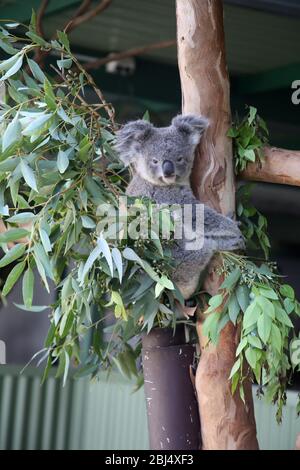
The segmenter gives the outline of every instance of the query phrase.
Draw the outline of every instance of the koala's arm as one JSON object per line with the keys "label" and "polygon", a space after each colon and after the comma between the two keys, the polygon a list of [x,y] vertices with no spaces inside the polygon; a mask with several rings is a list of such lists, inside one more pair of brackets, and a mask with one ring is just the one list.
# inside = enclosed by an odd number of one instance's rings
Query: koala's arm
{"label": "koala's arm", "polygon": [[206,206],[205,205],[204,216],[204,237],[215,242],[216,249],[219,250],[229,251],[232,250],[245,249],[245,243],[244,238],[241,232],[238,227],[238,223],[230,218],[225,216]]}

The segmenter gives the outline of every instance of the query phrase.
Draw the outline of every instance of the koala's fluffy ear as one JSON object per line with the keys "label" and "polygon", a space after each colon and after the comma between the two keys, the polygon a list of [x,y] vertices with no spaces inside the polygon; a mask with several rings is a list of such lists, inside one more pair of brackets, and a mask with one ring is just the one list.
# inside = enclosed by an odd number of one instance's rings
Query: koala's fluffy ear
{"label": "koala's fluffy ear", "polygon": [[115,147],[118,153],[120,158],[126,166],[130,164],[136,156],[136,155],[141,149],[146,140],[151,136],[155,129],[152,124],[144,120],[139,120],[130,122],[125,125],[116,133],[116,138],[117,136]]}
{"label": "koala's fluffy ear", "polygon": [[209,120],[202,116],[198,116],[190,114],[186,115],[179,115],[175,117],[172,121],[172,125],[180,132],[188,136],[190,140],[191,144],[196,145],[199,143],[202,135],[209,124]]}

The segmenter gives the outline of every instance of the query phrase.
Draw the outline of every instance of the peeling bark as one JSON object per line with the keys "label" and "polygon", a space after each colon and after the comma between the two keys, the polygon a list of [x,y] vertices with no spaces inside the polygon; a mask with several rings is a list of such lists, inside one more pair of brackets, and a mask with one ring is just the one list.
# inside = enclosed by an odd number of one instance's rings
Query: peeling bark
{"label": "peeling bark", "polygon": [[266,147],[264,150],[264,159],[262,163],[249,163],[244,171],[240,175],[241,179],[253,181],[258,181],[296,186],[300,186],[300,151],[296,151],[271,147]]}
{"label": "peeling bark", "polygon": [[[192,178],[192,186],[198,199],[213,207],[224,214],[232,214],[235,209],[235,189],[232,160],[232,145],[226,134],[231,122],[230,107],[229,82],[226,63],[222,0],[177,0],[177,25],[178,59],[182,90],[182,113],[202,114],[210,119],[210,126],[203,137],[196,154]],[[230,383],[228,379],[235,357],[237,330],[232,324],[228,324],[221,334],[221,338],[217,347],[211,346],[206,347],[207,340],[203,337],[201,315],[197,326],[201,351],[201,356],[196,377],[196,385],[201,423],[203,449],[258,449],[250,382],[245,383],[246,404],[244,404],[237,393],[232,397]],[[212,294],[221,283],[214,271],[216,259],[211,265],[205,284],[206,289]]]}

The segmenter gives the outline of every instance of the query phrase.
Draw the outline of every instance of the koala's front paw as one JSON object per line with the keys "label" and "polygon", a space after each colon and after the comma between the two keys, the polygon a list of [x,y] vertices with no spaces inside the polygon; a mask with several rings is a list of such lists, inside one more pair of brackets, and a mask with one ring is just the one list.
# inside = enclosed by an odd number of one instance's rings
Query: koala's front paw
{"label": "koala's front paw", "polygon": [[226,248],[230,251],[239,250],[245,250],[246,248],[245,240],[242,234],[240,232],[240,234],[234,237],[228,242],[228,247]]}

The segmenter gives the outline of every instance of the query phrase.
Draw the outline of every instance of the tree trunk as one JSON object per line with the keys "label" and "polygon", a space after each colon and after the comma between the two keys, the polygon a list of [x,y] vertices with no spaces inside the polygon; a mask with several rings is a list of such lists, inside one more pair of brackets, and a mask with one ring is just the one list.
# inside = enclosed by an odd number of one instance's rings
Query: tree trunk
{"label": "tree trunk", "polygon": [[262,163],[249,163],[244,171],[239,175],[243,179],[253,181],[259,181],[289,185],[300,186],[300,151],[290,150],[273,147],[266,147],[264,150],[264,158]]}
{"label": "tree trunk", "polygon": [[[225,136],[231,121],[230,109],[229,84],[226,64],[223,22],[223,10],[221,0],[177,0],[177,24],[178,58],[182,90],[182,113],[202,114],[210,119],[210,126],[204,136],[196,154],[192,181],[192,185],[196,195],[199,199],[225,214],[230,215],[235,211],[235,190],[232,159],[232,142]],[[201,351],[201,356],[196,377],[196,384],[201,424],[203,449],[254,449],[258,448],[251,390],[251,383],[245,381],[245,406],[237,393],[232,397],[229,376],[234,361],[237,342],[237,329],[229,323],[222,332],[218,345],[205,347],[207,340],[203,337],[200,317],[198,324],[198,332]],[[211,265],[206,283],[207,290],[211,293],[215,292],[220,283],[214,269],[216,260]]]}

